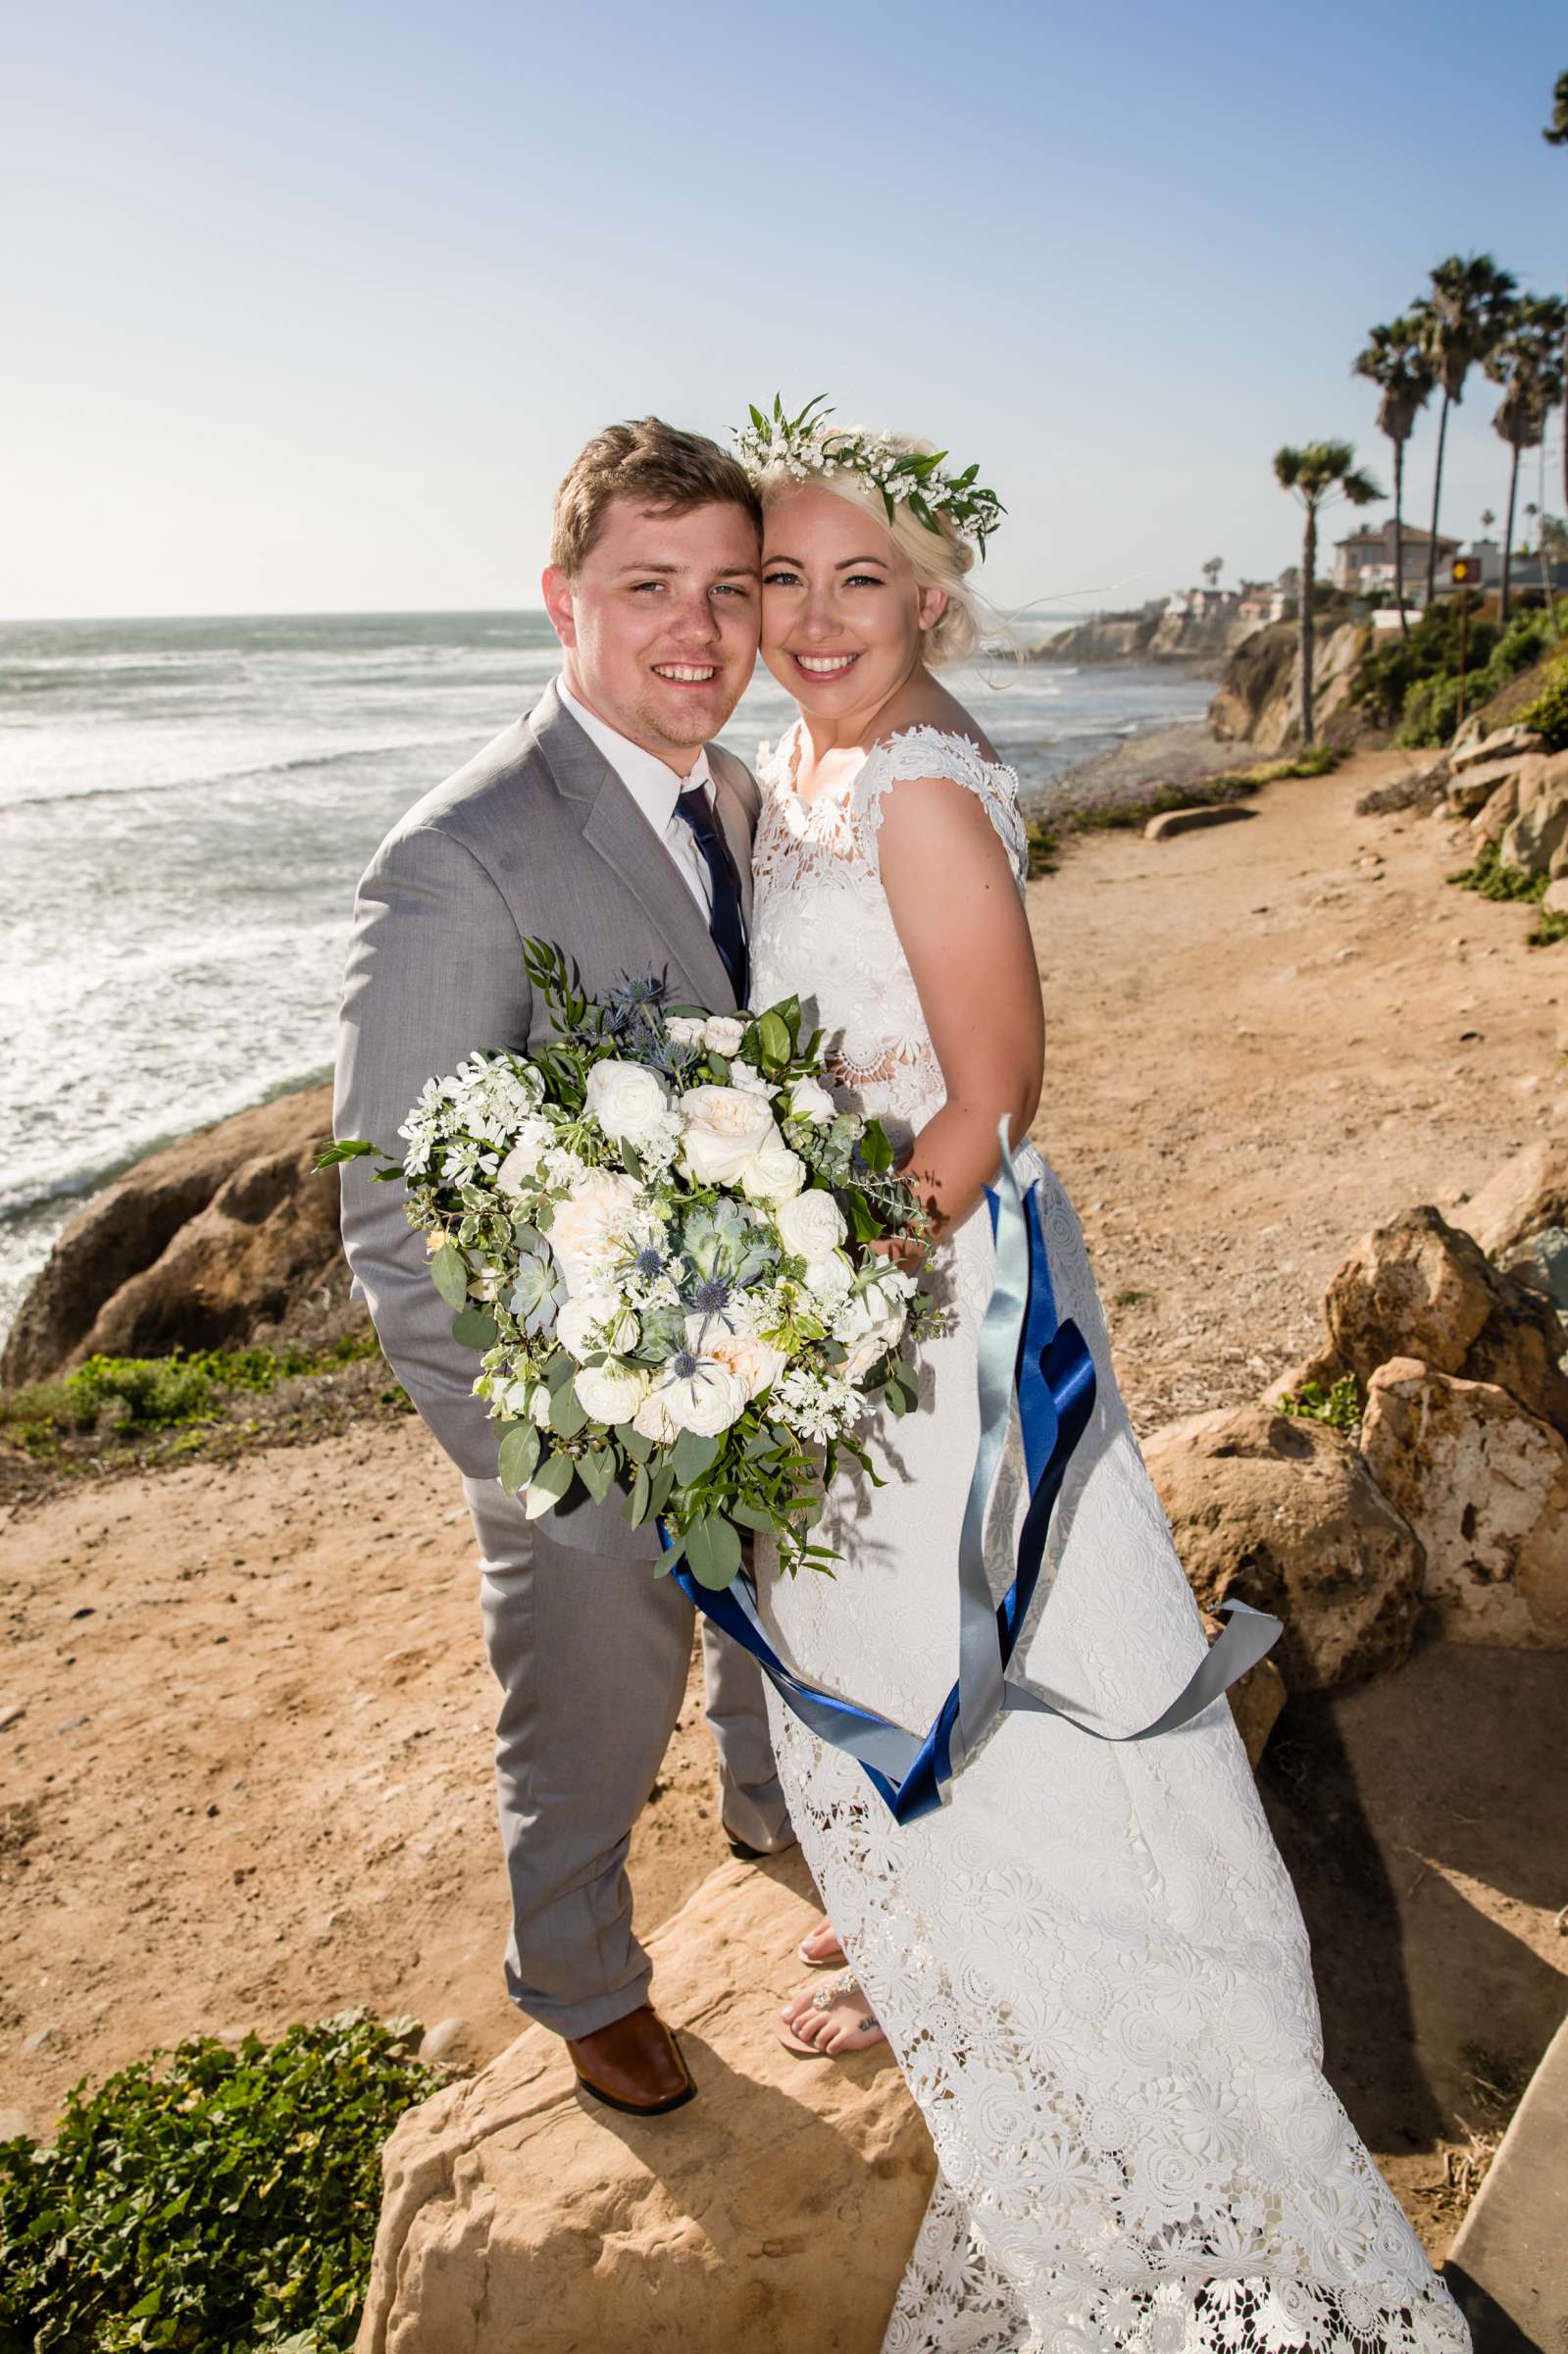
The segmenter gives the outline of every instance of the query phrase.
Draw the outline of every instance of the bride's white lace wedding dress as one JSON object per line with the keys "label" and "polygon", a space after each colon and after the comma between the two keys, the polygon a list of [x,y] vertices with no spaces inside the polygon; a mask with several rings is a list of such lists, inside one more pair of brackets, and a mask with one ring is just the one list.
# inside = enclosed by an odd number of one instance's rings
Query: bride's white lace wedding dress
{"label": "bride's white lace wedding dress", "polygon": [[[769,1694],[780,1767],[807,1860],[851,1962],[925,2116],[939,2162],[938,2181],[887,2329],[884,2354],[1166,2354],[1215,2348],[1266,2354],[1469,2354],[1469,2332],[1319,2068],[1320,2034],[1304,1926],[1224,1700],[1178,1732],[1141,1745],[1106,1745],[1053,1716],[1008,1714],[959,1774],[940,1812],[899,1828],[858,1765],[815,1739]],[[982,799],[1023,883],[1027,857],[1013,776],[961,737],[917,728],[879,744],[847,787],[805,805],[793,792],[786,745],[761,762],[765,803],[754,849],[753,1001],[811,999],[857,1101],[906,1138],[940,1106],[943,1083],[878,876],[878,838],[885,797],[903,777],[943,774]],[[876,1436],[885,1487],[848,1487],[821,1532],[844,1556],[836,1578],[758,1576],[763,1614],[781,1651],[803,1673],[924,1732],[957,1673],[957,1539],[977,1441],[976,1336],[991,1285],[990,1222],[982,1207],[938,1254],[953,1326],[923,1349],[919,1410]],[[1041,1589],[1011,1672],[1118,1731],[1151,1721],[1185,1681],[1204,1649],[1197,1614],[1118,1392],[1103,1321],[1076,1216],[1052,1172],[1030,1146],[1017,1156],[1021,1181],[1037,1180],[1059,1315],[1076,1319],[1095,1359],[1098,1399],[1056,1506]],[[1023,1459],[1014,1450],[992,1513],[994,1592],[1010,1582],[1008,1505],[1023,1502]]]}

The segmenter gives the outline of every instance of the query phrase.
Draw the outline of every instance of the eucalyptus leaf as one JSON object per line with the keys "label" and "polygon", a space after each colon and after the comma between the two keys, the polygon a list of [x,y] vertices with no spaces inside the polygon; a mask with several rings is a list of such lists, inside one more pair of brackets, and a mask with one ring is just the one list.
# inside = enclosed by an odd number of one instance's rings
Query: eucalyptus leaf
{"label": "eucalyptus leaf", "polygon": [[698,1519],[687,1533],[685,1543],[686,1562],[697,1582],[708,1590],[719,1591],[729,1586],[740,1569],[742,1557],[741,1540],[733,1523],[721,1513],[713,1513]]}
{"label": "eucalyptus leaf", "polygon": [[777,1533],[778,1525],[776,1517],[764,1508],[754,1505],[743,1499],[729,1501],[727,1509],[732,1519],[759,1533],[773,1535]]}
{"label": "eucalyptus leaf", "polygon": [[464,1255],[453,1244],[443,1241],[430,1256],[428,1264],[430,1276],[442,1299],[455,1311],[467,1305],[469,1271]]}
{"label": "eucalyptus leaf", "polygon": [[577,1472],[594,1503],[602,1503],[614,1482],[617,1468],[614,1455],[607,1447],[589,1451],[577,1458]]}
{"label": "eucalyptus leaf", "polygon": [[541,1434],[531,1421],[513,1423],[502,1437],[498,1457],[498,1475],[504,1491],[514,1495],[527,1484],[538,1459],[542,1443]]}
{"label": "eucalyptus leaf", "polygon": [[452,1337],[462,1346],[475,1351],[483,1352],[494,1346],[499,1336],[496,1320],[488,1310],[471,1305],[458,1313],[452,1324]]}
{"label": "eucalyptus leaf", "polygon": [[569,1379],[551,1392],[549,1414],[551,1428],[562,1438],[574,1438],[584,1428],[588,1417],[578,1397],[574,1381]]}
{"label": "eucalyptus leaf", "polygon": [[531,1477],[530,1485],[531,1491],[552,1497],[558,1502],[564,1498],[572,1486],[576,1468],[573,1458],[565,1454],[553,1453],[547,1455]]}
{"label": "eucalyptus leaf", "polygon": [[654,1442],[630,1423],[620,1423],[615,1426],[617,1436],[625,1454],[633,1461],[640,1465],[646,1463]]}
{"label": "eucalyptus leaf", "polygon": [[628,1504],[623,1508],[623,1516],[633,1525],[642,1525],[649,1516],[652,1483],[645,1463],[638,1465]]}
{"label": "eucalyptus leaf", "polygon": [[719,1456],[721,1441],[716,1437],[706,1437],[688,1430],[683,1430],[674,1445],[671,1461],[675,1479],[683,1487],[690,1486],[710,1468]]}

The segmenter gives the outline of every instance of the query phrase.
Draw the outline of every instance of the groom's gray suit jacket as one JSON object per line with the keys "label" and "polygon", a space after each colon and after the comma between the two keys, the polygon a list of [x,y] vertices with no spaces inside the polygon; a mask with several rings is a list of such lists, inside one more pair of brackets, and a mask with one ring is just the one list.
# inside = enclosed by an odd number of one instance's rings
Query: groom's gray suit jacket
{"label": "groom's gray suit jacket", "polygon": [[[549,1035],[548,1018],[522,966],[524,937],[553,941],[578,965],[586,994],[597,997],[624,974],[663,973],[672,1000],[733,1011],[734,992],[697,905],[671,857],[613,769],[549,688],[533,710],[413,807],[384,840],[360,883],[340,1011],[334,1126],[337,1137],[367,1137],[388,1151],[401,1152],[397,1131],[426,1083],[479,1049],[531,1049]],[[467,1477],[494,1478],[498,1442],[484,1406],[471,1391],[479,1359],[450,1337],[451,1314],[427,1275],[424,1236],[406,1223],[402,1183],[377,1184],[359,1160],[341,1169],[343,1243],[388,1359],[430,1428]],[[604,1554],[646,1560],[658,1552],[655,1531],[629,1527],[614,1495],[601,1507],[581,1499],[549,1516],[556,1540]],[[758,807],[758,790],[745,766],[719,747],[709,747],[716,801],[750,919],[750,848]]]}

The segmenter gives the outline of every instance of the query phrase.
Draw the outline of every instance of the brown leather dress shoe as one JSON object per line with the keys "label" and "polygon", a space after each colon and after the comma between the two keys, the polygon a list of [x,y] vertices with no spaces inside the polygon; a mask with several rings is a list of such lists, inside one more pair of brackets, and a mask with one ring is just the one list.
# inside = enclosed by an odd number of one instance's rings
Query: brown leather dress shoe
{"label": "brown leather dress shoe", "polygon": [[643,2005],[600,2029],[566,2043],[581,2086],[595,2099],[616,2111],[634,2116],[657,2116],[677,2109],[693,2099],[697,2092],[673,2034],[649,2005]]}

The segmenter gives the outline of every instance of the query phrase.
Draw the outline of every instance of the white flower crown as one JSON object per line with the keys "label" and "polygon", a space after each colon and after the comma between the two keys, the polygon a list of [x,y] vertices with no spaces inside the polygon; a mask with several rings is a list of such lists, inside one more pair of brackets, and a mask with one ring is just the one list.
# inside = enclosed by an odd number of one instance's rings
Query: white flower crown
{"label": "white flower crown", "polygon": [[982,555],[1005,509],[994,492],[978,485],[978,464],[955,476],[940,471],[945,450],[925,454],[897,451],[888,435],[851,433],[830,427],[826,396],[817,396],[792,418],[786,416],[777,393],[771,416],[748,403],[751,425],[733,435],[740,462],[757,474],[778,466],[802,483],[817,472],[829,478],[840,471],[859,473],[881,493],[890,525],[900,502],[929,530],[939,533],[941,516],[960,536],[974,539]]}

